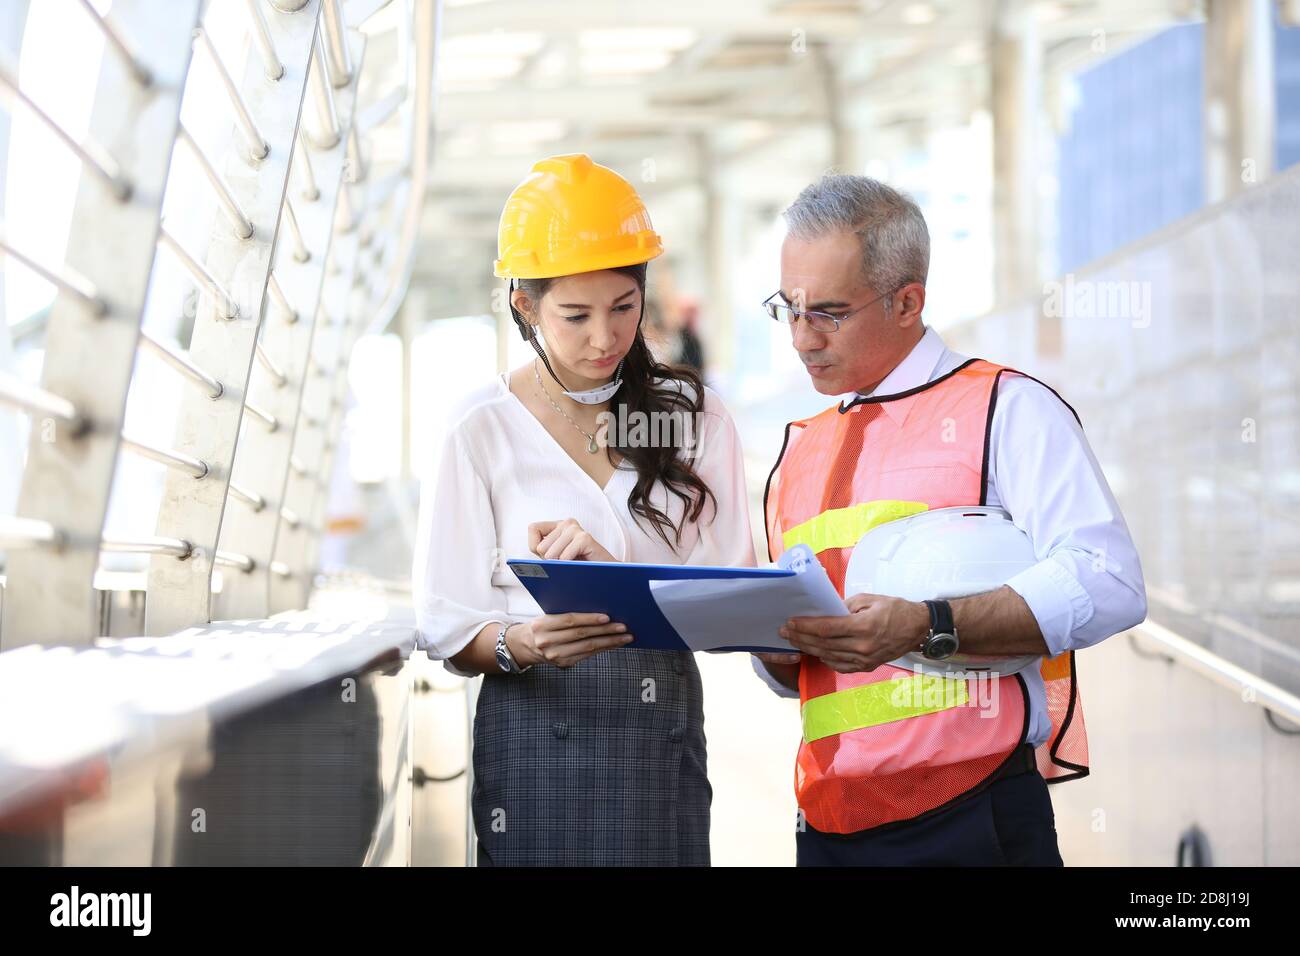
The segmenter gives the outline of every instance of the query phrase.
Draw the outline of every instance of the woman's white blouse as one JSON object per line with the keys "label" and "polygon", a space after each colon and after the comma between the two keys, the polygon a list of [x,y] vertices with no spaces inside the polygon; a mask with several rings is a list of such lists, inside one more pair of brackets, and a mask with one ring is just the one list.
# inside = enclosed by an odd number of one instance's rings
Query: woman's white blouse
{"label": "woman's white blouse", "polygon": [[[648,523],[630,512],[627,500],[637,472],[625,461],[602,490],[569,456],[507,386],[504,375],[469,396],[455,416],[435,465],[422,485],[413,566],[413,586],[419,645],[455,673],[463,673],[449,663],[487,623],[523,621],[544,613],[505,564],[506,558],[529,558],[528,525],[533,522],[573,518],[618,560],[629,562],[753,567],[755,563],[741,448],[734,423],[717,395],[706,387],[704,409],[696,426],[695,469],[714,494],[697,521],[686,524],[678,551],[669,546]],[[659,481],[651,491],[652,501],[677,524],[685,505]]]}

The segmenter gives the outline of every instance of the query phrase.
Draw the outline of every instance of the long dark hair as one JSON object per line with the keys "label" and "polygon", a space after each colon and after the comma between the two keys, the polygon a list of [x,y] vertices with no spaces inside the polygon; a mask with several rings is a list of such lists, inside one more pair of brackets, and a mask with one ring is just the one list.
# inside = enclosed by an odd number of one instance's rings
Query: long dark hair
{"label": "long dark hair", "polygon": [[[657,447],[655,442],[625,446],[618,444],[622,429],[607,428],[606,452],[612,464],[615,450],[636,468],[637,480],[628,498],[629,511],[647,520],[669,547],[679,547],[685,522],[698,520],[708,498],[717,498],[695,470],[689,457],[679,457],[673,443]],[[641,412],[652,422],[659,420],[658,415],[668,415],[670,420],[690,416],[691,423],[697,422],[704,406],[704,391],[700,374],[687,367],[661,364],[655,360],[644,340],[640,318],[634,340],[622,363],[622,385],[611,400],[611,407],[622,406],[628,413]],[[674,525],[667,514],[650,501],[650,491],[658,480],[685,505],[681,526]],[[514,280],[534,304],[538,304],[557,278]],[[641,293],[642,319],[645,313],[646,263],[609,270],[633,278]],[[512,315],[523,339],[532,342],[530,324],[511,304]]]}

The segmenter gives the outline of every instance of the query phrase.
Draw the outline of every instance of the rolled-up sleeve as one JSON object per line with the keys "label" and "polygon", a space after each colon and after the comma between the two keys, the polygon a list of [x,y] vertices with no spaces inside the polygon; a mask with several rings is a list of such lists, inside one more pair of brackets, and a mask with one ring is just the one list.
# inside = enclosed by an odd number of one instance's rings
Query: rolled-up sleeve
{"label": "rolled-up sleeve", "polygon": [[450,663],[450,658],[462,651],[487,623],[513,620],[505,611],[505,597],[491,585],[491,577],[496,554],[496,530],[489,492],[458,429],[452,429],[444,442],[436,467],[422,484],[412,574],[413,594],[418,632],[417,643],[432,659],[443,660],[448,670],[463,676],[473,676]]}
{"label": "rolled-up sleeve", "polygon": [[1004,373],[992,425],[989,471],[990,503],[995,498],[1034,543],[1038,563],[1012,577],[1006,584],[1022,597],[1035,617],[1052,656],[1086,647],[1142,623],[1147,613],[1146,592],[1139,558],[1122,513],[1080,425],[1069,408],[1046,387],[1022,376]]}

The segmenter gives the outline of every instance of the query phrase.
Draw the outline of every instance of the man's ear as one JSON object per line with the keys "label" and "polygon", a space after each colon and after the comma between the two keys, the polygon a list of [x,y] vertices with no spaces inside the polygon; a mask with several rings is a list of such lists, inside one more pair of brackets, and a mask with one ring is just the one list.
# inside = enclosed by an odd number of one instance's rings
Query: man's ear
{"label": "man's ear", "polygon": [[895,305],[894,309],[899,328],[908,328],[916,322],[920,321],[925,302],[925,286],[918,282],[905,284],[894,296]]}

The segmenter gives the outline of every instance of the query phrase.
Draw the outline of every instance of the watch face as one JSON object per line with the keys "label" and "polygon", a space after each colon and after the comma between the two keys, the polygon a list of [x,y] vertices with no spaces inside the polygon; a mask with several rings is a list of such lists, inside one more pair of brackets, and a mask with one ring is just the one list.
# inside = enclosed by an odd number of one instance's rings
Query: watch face
{"label": "watch face", "polygon": [[498,666],[503,672],[510,673],[512,669],[510,660],[503,646],[498,645],[495,655]]}
{"label": "watch face", "polygon": [[955,654],[958,648],[958,641],[954,634],[936,633],[929,639],[923,652],[926,657],[935,660],[944,660]]}

